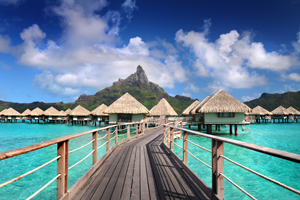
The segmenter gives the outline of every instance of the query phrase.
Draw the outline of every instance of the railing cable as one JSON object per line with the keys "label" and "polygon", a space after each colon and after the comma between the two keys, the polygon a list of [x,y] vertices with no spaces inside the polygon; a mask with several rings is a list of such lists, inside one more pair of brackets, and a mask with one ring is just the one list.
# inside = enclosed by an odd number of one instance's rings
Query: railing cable
{"label": "railing cable", "polygon": [[194,143],[195,142],[191,142],[191,141],[186,139],[186,141],[187,141],[192,144],[204,150],[212,153],[212,151],[203,147],[199,145]]}
{"label": "railing cable", "polygon": [[213,168],[207,164],[195,156],[187,150],[186,150],[189,154],[200,162],[205,165],[211,169]]}
{"label": "railing cable", "polygon": [[103,137],[96,139],[99,140],[100,140],[106,137],[107,135],[106,133]]}
{"label": "railing cable", "polygon": [[295,193],[299,195],[300,195],[300,191],[297,190],[286,185],[275,180],[270,178],[255,171],[250,169],[249,168],[242,165],[222,155],[219,156],[231,162],[236,165],[241,167],[259,176],[265,179],[278,185]]}
{"label": "railing cable", "polygon": [[107,140],[105,143],[98,147],[96,148],[98,149],[102,147],[103,146],[109,142]]}
{"label": "railing cable", "polygon": [[242,188],[235,183],[227,177],[222,173],[219,174],[222,176],[232,184],[244,193],[252,199],[256,200],[256,198],[252,196],[252,195],[247,192]]}
{"label": "railing cable", "polygon": [[5,186],[24,177],[40,169],[53,162],[60,158],[62,156],[57,156],[57,157],[40,166],[24,174],[19,176],[4,183],[0,185],[0,188]]}
{"label": "railing cable", "polygon": [[94,138],[93,140],[82,146],[76,149],[69,151],[69,154],[81,149],[90,144],[94,141],[96,140]]}
{"label": "railing cable", "polygon": [[69,170],[79,164],[89,156],[96,150],[93,150],[93,151],[89,153],[89,154],[79,161],[67,169]]}
{"label": "railing cable", "polygon": [[25,200],[29,200],[36,196],[38,194],[53,182],[59,177],[62,175],[60,174],[57,175],[57,176],[50,181],[37,191]]}
{"label": "railing cable", "polygon": [[174,142],[175,145],[182,149],[184,148],[178,145],[178,144]]}

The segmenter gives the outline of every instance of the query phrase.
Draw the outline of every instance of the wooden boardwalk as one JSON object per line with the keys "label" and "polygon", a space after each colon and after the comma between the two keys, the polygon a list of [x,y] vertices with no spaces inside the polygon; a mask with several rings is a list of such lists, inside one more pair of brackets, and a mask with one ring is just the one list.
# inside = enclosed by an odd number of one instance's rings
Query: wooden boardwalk
{"label": "wooden boardwalk", "polygon": [[138,199],[148,200],[157,199],[217,199],[208,187],[199,180],[189,168],[185,167],[181,161],[163,146],[163,129],[160,128],[146,131],[145,135],[134,140],[119,146],[99,167],[87,180],[77,192],[74,196],[74,199],[80,199],[84,200],[89,199],[101,199],[105,200],[112,199],[129,199],[133,200]]}

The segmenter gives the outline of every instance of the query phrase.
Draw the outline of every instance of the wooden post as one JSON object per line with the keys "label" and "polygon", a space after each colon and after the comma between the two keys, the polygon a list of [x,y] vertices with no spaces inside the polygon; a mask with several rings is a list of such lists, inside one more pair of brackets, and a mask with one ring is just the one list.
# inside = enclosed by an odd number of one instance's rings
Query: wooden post
{"label": "wooden post", "polygon": [[230,136],[232,133],[232,124],[228,125],[230,126]]}
{"label": "wooden post", "polygon": [[115,145],[119,144],[118,143],[118,124],[115,128]]}
{"label": "wooden post", "polygon": [[93,155],[93,166],[97,161],[97,131],[96,131],[94,132],[93,133],[93,137],[92,137],[94,141],[93,140],[93,145],[92,149],[94,150]]}
{"label": "wooden post", "polygon": [[172,128],[170,128],[170,139],[171,151],[175,152],[174,151],[174,129]]}
{"label": "wooden post", "polygon": [[187,153],[188,149],[188,140],[187,142],[188,138],[188,132],[184,131],[183,142],[183,160],[184,164],[188,165],[187,164],[188,160],[188,151]]}
{"label": "wooden post", "polygon": [[107,140],[106,149],[106,153],[110,148],[110,128],[107,129],[107,133],[106,142]]}
{"label": "wooden post", "polygon": [[146,133],[145,132],[145,122],[143,122],[142,125],[142,134]]}
{"label": "wooden post", "polygon": [[235,135],[238,135],[237,123],[236,125],[235,123]]}
{"label": "wooden post", "polygon": [[212,139],[212,188],[213,190],[220,199],[224,200],[224,177],[220,175],[220,173],[224,174],[224,159],[219,155],[224,155],[224,147],[223,142],[222,142],[215,140]]}
{"label": "wooden post", "polygon": [[67,140],[68,141],[64,141],[57,144],[57,156],[61,156],[57,161],[57,175],[60,174],[62,175],[57,179],[57,199],[59,199],[67,192],[68,188],[68,157],[69,145],[69,141]]}
{"label": "wooden post", "polygon": [[217,125],[219,126],[219,131],[221,131],[221,125]]}
{"label": "wooden post", "polygon": [[130,137],[130,124],[128,124],[127,127],[127,139],[131,138]]}
{"label": "wooden post", "polygon": [[166,134],[167,128],[168,127],[164,126],[164,142],[167,146]]}
{"label": "wooden post", "polygon": [[139,133],[139,126],[140,125],[136,124],[136,135],[140,134]]}

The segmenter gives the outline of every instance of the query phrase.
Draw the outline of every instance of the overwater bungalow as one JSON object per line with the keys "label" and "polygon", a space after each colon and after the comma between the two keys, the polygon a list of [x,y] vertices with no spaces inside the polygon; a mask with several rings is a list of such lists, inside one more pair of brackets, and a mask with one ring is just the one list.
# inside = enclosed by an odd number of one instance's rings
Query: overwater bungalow
{"label": "overwater bungalow", "polygon": [[69,115],[72,111],[70,108],[65,111],[63,112],[67,115]]}
{"label": "overwater bungalow", "polygon": [[288,111],[287,110],[287,109],[281,106],[278,107],[272,111],[271,111],[273,115],[272,114],[271,120],[272,118],[273,122],[276,122],[276,119],[278,123],[281,122],[281,123],[288,122],[288,118],[289,114],[292,114]]}
{"label": "overwater bungalow", "polygon": [[104,124],[108,124],[109,122],[109,114],[104,113],[103,111],[108,108],[105,104],[101,104],[101,105],[97,107],[97,108],[92,111],[91,110],[92,119],[95,123],[95,127],[98,121],[100,127],[102,121]]}
{"label": "overwater bungalow", "polygon": [[291,106],[288,108],[287,107],[287,111],[292,114],[292,119],[293,117],[294,122],[298,122],[298,120],[300,117],[300,112]]}
{"label": "overwater bungalow", "polygon": [[201,126],[202,124],[205,129],[206,127],[206,126],[204,122],[204,114],[199,112],[199,111],[202,107],[210,98],[210,96],[208,96],[205,98],[200,102],[192,109],[191,109],[190,113],[192,116],[192,117],[189,124],[189,129],[191,125],[198,125],[198,130],[201,130]]}
{"label": "overwater bungalow", "polygon": [[253,108],[251,113],[246,113],[246,118],[251,119],[255,118],[254,119],[256,123],[262,123],[260,122],[267,123],[269,119],[271,123],[271,115],[273,115],[272,112],[269,111],[265,109],[258,105],[254,108]]}
{"label": "overwater bungalow", "polygon": [[119,124],[130,123],[135,122],[135,123],[139,122],[141,123],[145,121],[146,117],[149,112],[149,110],[143,105],[128,93],[126,93],[110,105],[104,112],[105,113],[109,114],[109,124]]}
{"label": "overwater bungalow", "polygon": [[43,122],[44,118],[44,111],[42,110],[38,107],[36,108],[30,112],[30,122],[31,124],[34,119],[35,121],[35,123],[39,123],[41,119]]}
{"label": "overwater bungalow", "polygon": [[156,117],[161,117],[163,116],[166,117],[169,121],[171,117],[179,116],[178,115],[172,107],[165,98],[162,98],[157,105],[153,107],[150,111],[149,116]]}
{"label": "overwater bungalow", "polygon": [[8,109],[3,109],[0,113],[0,122],[4,122],[5,121],[5,117],[4,112]]}
{"label": "overwater bungalow", "polygon": [[22,122],[25,122],[25,120],[30,119],[30,113],[31,113],[30,109],[26,109],[23,113],[21,113]]}
{"label": "overwater bungalow", "polygon": [[57,122],[55,123],[61,123],[62,121],[62,117],[64,114],[63,112],[63,114],[58,111],[58,110],[51,106],[52,107],[50,107],[46,110],[44,112],[45,117],[44,120],[45,123],[49,123],[49,124]]}
{"label": "overwater bungalow", "polygon": [[10,108],[7,109],[1,114],[4,115],[4,121],[6,120],[7,123],[16,122],[17,122],[18,119],[21,119],[21,114],[17,111],[10,107]]}
{"label": "overwater bungalow", "polygon": [[237,125],[244,125],[249,123],[244,121],[244,114],[252,110],[246,105],[223,90],[221,89],[215,93],[212,97],[208,98],[206,102],[201,106],[195,109],[195,114],[203,114],[203,121],[207,128],[207,133],[212,133],[212,125],[215,125],[216,129],[222,125],[229,125],[230,129],[230,134],[232,134],[232,126],[235,125],[235,134],[238,135],[237,129]]}
{"label": "overwater bungalow", "polygon": [[72,125],[74,124],[76,125],[78,123],[84,125],[84,124],[87,125],[87,124],[91,119],[91,112],[79,105],[77,107],[72,110],[70,114],[68,114],[69,118],[70,122],[71,120]]}

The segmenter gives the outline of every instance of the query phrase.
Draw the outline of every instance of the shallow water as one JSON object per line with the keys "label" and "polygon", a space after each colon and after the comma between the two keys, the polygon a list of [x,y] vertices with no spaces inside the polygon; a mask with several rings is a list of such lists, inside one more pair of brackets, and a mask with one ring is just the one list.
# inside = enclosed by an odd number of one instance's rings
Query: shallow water
{"label": "shallow water", "polygon": [[[225,156],[251,169],[294,188],[300,191],[300,164],[287,161],[233,145],[224,143],[224,152]],[[287,124],[250,124],[251,133],[242,131],[239,126],[239,136],[229,135],[229,129],[222,127],[221,131],[215,133],[219,136],[277,149],[293,153],[300,154],[300,123],[291,123]],[[234,182],[258,199],[300,199],[300,196],[295,194],[249,172],[225,160],[224,174]],[[189,155],[188,158],[188,165],[207,185],[211,187],[211,169],[207,167]],[[225,179],[225,199],[250,199],[250,198]],[[189,143],[188,146],[191,152],[200,159],[211,166],[211,153],[201,149]],[[211,140],[200,136],[192,135],[188,135],[190,140],[210,150],[211,150]],[[175,145],[175,152],[182,159],[182,150]],[[183,140],[177,140],[176,143],[183,147]],[[191,128],[196,130],[196,126]]]}

